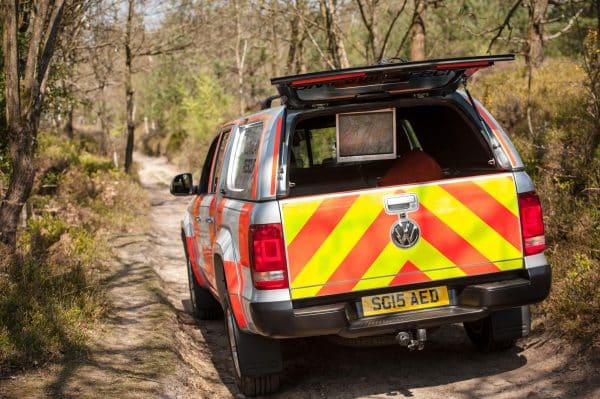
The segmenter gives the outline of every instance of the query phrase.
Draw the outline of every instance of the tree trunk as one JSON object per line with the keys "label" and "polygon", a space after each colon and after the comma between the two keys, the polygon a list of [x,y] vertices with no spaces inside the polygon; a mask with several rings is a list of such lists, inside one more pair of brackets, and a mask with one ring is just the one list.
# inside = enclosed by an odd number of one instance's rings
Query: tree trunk
{"label": "tree trunk", "polygon": [[414,0],[414,8],[415,6],[414,18],[412,26],[412,32],[410,54],[410,59],[413,61],[425,60],[425,49],[426,39],[425,22],[426,0]]}
{"label": "tree trunk", "polygon": [[131,47],[132,25],[134,14],[134,0],[128,0],[128,12],[126,28],[125,47],[126,74],[125,78],[126,100],[127,126],[127,136],[124,169],[126,173],[130,173],[133,161],[134,137],[135,130],[134,113],[134,92],[132,82],[132,65],[133,57]]}
{"label": "tree trunk", "polygon": [[376,5],[371,1],[367,1],[363,4],[362,0],[356,0],[357,6],[358,6],[362,21],[367,31],[367,36],[365,40],[365,59],[367,64],[371,64],[377,62],[376,46],[376,37],[374,29],[375,13],[375,9]]}
{"label": "tree trunk", "polygon": [[271,76],[279,76],[279,45],[277,27],[277,18],[279,11],[278,0],[271,0],[270,6],[271,6],[270,28],[271,44]]}
{"label": "tree trunk", "polygon": [[14,0],[5,2],[2,7],[4,65],[5,83],[6,117],[9,145],[12,164],[12,169],[7,190],[0,206],[0,241],[5,244],[14,252],[16,245],[16,236],[18,224],[23,205],[29,196],[32,188],[34,174],[32,158],[35,147],[35,140],[32,136],[32,132],[27,130],[27,125],[23,125],[21,115],[20,85],[19,74],[17,33],[17,24],[18,2]]}
{"label": "tree trunk", "polygon": [[336,0],[321,0],[320,4],[321,6],[321,12],[325,22],[328,43],[328,47],[332,62],[335,68],[348,68],[349,64],[341,32],[339,18],[337,12]]}
{"label": "tree trunk", "polygon": [[18,0],[2,1],[3,50],[4,62],[6,118],[12,170],[10,174],[8,187],[0,205],[0,241],[8,246],[13,253],[16,248],[17,229],[23,206],[31,194],[35,172],[34,159],[37,141],[38,124],[43,102],[49,64],[53,55],[56,38],[62,16],[64,0],[57,0],[51,6],[45,2],[30,12],[28,32],[30,36],[29,47],[24,65],[24,74],[20,73],[17,25],[19,15]]}
{"label": "tree trunk", "polygon": [[73,105],[69,103],[65,118],[65,123],[63,127],[63,130],[67,137],[71,140],[74,138],[73,116]]}
{"label": "tree trunk", "polygon": [[307,36],[307,32],[303,22],[306,11],[306,4],[305,0],[296,0],[294,5],[292,5],[294,15],[290,22],[290,43],[288,51],[287,68],[287,74],[297,74],[305,72],[304,57],[304,42]]}
{"label": "tree trunk", "polygon": [[239,0],[235,0],[234,3],[236,32],[236,45],[235,50],[238,84],[239,114],[243,115],[246,111],[245,94],[245,65],[248,43],[247,39],[243,37],[242,22],[242,17],[240,7]]}
{"label": "tree trunk", "polygon": [[530,0],[528,4],[529,16],[527,38],[525,46],[526,60],[527,64],[537,69],[542,63],[544,59],[544,42],[543,29],[548,6],[548,0]]}
{"label": "tree trunk", "polygon": [[294,69],[295,64],[298,50],[299,38],[300,35],[299,30],[299,17],[295,16],[290,22],[290,42],[288,50],[286,73],[289,74],[297,73]]}
{"label": "tree trunk", "polygon": [[10,129],[10,134],[14,134],[18,135],[17,141],[11,144],[12,172],[10,176],[8,187],[0,209],[0,217],[1,241],[14,250],[16,243],[16,235],[19,221],[23,206],[31,194],[35,174],[34,161],[34,156],[36,144],[35,136],[38,135],[32,129],[31,125],[21,126],[17,131]]}

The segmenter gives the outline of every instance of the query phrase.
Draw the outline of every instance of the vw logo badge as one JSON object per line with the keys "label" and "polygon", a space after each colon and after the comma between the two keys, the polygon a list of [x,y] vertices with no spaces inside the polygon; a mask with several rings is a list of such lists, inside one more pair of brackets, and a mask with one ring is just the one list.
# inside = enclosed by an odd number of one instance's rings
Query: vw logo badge
{"label": "vw logo badge", "polygon": [[390,234],[391,234],[391,241],[398,247],[404,249],[410,248],[416,244],[420,237],[420,230],[418,225],[413,221],[409,219],[401,219],[392,226]]}

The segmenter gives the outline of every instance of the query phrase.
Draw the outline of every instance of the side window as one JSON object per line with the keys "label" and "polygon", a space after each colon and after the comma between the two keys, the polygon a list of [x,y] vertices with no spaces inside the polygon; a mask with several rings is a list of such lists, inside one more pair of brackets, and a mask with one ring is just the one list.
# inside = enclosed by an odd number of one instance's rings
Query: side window
{"label": "side window", "polygon": [[213,163],[213,160],[219,140],[219,135],[213,141],[210,147],[202,167],[199,186],[199,193],[207,193],[209,190],[209,184],[211,168]]}
{"label": "side window", "polygon": [[309,140],[310,130],[296,130],[293,136],[291,148],[290,168],[309,168],[312,164],[311,155],[309,148]]}
{"label": "side window", "polygon": [[253,182],[254,171],[256,166],[256,161],[263,130],[263,121],[246,125],[240,126],[237,132],[231,159],[228,177],[228,188],[234,191],[241,192],[251,189]]}
{"label": "side window", "polygon": [[222,133],[221,138],[217,152],[216,157],[214,164],[214,168],[212,172],[212,180],[209,192],[213,193],[217,190],[219,183],[220,175],[222,168],[225,151],[231,131],[230,130]]}
{"label": "side window", "polygon": [[312,129],[311,132],[311,141],[313,164],[318,165],[334,162],[336,161],[336,131],[335,127],[326,127],[328,128]]}

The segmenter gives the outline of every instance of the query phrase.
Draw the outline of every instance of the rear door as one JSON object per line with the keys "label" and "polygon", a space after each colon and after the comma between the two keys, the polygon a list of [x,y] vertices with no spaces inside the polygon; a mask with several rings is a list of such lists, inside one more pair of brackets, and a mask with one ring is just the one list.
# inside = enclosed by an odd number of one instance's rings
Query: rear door
{"label": "rear door", "polygon": [[397,96],[418,95],[444,95],[456,90],[464,78],[469,77],[479,69],[491,66],[496,62],[514,60],[514,54],[431,60],[420,62],[409,62],[393,64],[385,64],[365,67],[336,70],[276,78],[272,79],[271,83],[276,86],[290,108],[302,108],[321,103],[329,103],[347,101],[358,102]]}
{"label": "rear door", "polygon": [[216,233],[216,217],[218,200],[220,195],[217,190],[226,149],[229,139],[231,128],[223,131],[219,137],[216,152],[212,162],[211,171],[208,186],[208,193],[202,197],[199,212],[198,222],[199,224],[199,234],[198,239],[201,250],[202,262],[206,276],[210,285],[215,288],[215,280],[213,256],[213,245]]}
{"label": "rear door", "polygon": [[513,176],[510,172],[491,175],[447,180],[417,185],[410,185],[335,194],[287,199],[280,202],[288,262],[291,296],[295,299],[329,295],[499,272],[522,268],[522,249],[517,195]]}

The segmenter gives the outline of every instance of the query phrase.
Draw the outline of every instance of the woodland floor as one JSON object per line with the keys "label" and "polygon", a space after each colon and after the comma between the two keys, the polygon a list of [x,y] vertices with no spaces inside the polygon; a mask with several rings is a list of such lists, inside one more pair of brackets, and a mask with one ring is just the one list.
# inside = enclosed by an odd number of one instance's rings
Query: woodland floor
{"label": "woodland floor", "polygon": [[[148,158],[136,153],[140,178],[152,203],[147,232],[141,235],[115,235],[110,241],[119,256],[107,281],[114,308],[93,338],[87,353],[0,381],[0,398],[94,398],[98,397],[123,398],[220,398],[243,397],[235,387],[223,321],[197,322],[189,313],[190,308],[185,263],[179,235],[179,220],[189,199],[171,197],[168,192],[168,182],[177,171],[162,158]],[[516,348],[504,353],[482,354],[474,350],[460,326],[449,326],[431,334],[425,349],[419,352],[410,352],[398,346],[371,348],[353,348],[334,345],[324,338],[283,341],[284,369],[280,392],[274,398],[373,398],[400,397],[423,398],[600,398],[600,362],[540,333],[521,340]]]}

